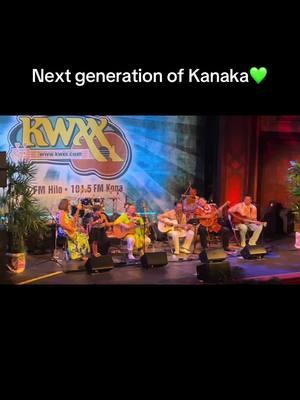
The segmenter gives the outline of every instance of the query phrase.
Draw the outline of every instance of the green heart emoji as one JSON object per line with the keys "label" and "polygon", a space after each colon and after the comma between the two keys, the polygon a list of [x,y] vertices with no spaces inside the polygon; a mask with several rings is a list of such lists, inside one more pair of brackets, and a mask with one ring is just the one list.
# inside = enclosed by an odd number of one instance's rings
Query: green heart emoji
{"label": "green heart emoji", "polygon": [[267,74],[267,69],[264,67],[259,68],[253,67],[250,70],[250,74],[251,76],[256,82],[258,84],[263,81]]}

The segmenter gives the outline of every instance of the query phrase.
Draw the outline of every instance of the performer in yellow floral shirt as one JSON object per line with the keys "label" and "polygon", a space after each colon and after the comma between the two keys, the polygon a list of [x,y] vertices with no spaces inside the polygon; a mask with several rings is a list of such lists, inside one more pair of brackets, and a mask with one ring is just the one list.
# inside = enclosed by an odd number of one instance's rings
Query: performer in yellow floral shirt
{"label": "performer in yellow floral shirt", "polygon": [[78,227],[78,222],[79,212],[82,207],[81,203],[77,207],[76,213],[73,217],[69,217],[71,206],[69,199],[62,199],[60,202],[58,207],[59,211],[57,216],[58,224],[63,230],[66,234],[68,239],[68,250],[71,259],[81,259],[85,261],[89,258],[87,256],[90,251],[90,248],[88,236],[84,232],[84,228]]}
{"label": "performer in yellow floral shirt", "polygon": [[[132,205],[128,205],[126,212],[124,213],[114,221],[114,225],[120,225],[124,229],[132,230],[129,227],[132,223],[136,223],[135,233],[129,233],[125,236],[125,240],[127,240],[127,244],[128,256],[129,259],[134,260],[133,251],[134,248],[142,251],[144,244],[144,222],[141,216],[136,213],[136,209],[135,205],[131,204]],[[147,247],[151,242],[149,237],[145,236],[145,246]]]}

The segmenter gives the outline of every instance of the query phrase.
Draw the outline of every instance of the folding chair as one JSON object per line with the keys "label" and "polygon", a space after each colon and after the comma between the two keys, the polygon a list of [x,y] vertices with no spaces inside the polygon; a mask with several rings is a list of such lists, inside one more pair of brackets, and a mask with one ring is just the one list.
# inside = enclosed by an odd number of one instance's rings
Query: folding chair
{"label": "folding chair", "polygon": [[[238,246],[241,246],[240,236],[239,231],[239,229],[235,227],[236,226],[232,223],[232,219],[230,214],[228,214],[228,218],[233,235],[235,241]],[[246,242],[249,238],[249,234],[250,236],[249,230],[248,228],[246,235]]]}
{"label": "folding chair", "polygon": [[228,212],[228,218],[230,225],[233,235],[232,237],[233,237],[237,245],[240,246],[241,244],[239,239],[237,235],[237,233],[239,233],[238,227],[237,229],[232,222],[232,218],[230,214]]}

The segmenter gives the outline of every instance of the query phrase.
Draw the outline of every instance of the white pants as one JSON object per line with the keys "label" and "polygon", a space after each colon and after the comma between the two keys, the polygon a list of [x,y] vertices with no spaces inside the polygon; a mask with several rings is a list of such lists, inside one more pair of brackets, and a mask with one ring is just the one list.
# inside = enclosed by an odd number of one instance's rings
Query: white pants
{"label": "white pants", "polygon": [[[134,248],[135,240],[133,236],[129,236],[127,239],[127,249],[129,253],[132,253]],[[145,248],[146,248],[150,245],[151,241],[151,239],[150,238],[146,236],[145,239]]]}
{"label": "white pants", "polygon": [[175,231],[168,232],[168,236],[172,238],[173,244],[175,249],[175,253],[179,253],[179,239],[183,237],[185,238],[185,240],[183,244],[183,248],[189,250],[190,247],[192,243],[194,235],[194,231],[193,230],[183,231],[179,231],[173,230]]}
{"label": "white pants", "polygon": [[262,231],[263,227],[263,225],[251,224],[238,224],[237,223],[236,228],[238,228],[241,238],[241,243],[242,247],[245,247],[246,243],[246,234],[249,228],[253,233],[249,241],[249,245],[256,245],[256,243]]}

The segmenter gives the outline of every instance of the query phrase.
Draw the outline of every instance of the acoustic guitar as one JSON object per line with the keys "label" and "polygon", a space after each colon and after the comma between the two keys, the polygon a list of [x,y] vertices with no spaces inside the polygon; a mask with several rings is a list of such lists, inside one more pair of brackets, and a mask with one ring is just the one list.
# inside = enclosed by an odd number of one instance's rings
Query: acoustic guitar
{"label": "acoustic guitar", "polygon": [[178,224],[177,220],[172,220],[168,218],[164,218],[164,221],[158,221],[158,230],[162,233],[166,233],[179,229],[183,229],[190,225],[188,224]]}
{"label": "acoustic guitar", "polygon": [[119,225],[113,225],[113,236],[117,238],[118,239],[122,239],[126,237],[127,235],[131,234],[135,234],[135,231],[138,225],[134,222],[130,222],[126,227]]}
{"label": "acoustic guitar", "polygon": [[255,220],[252,220],[250,219],[238,212],[233,212],[235,213],[231,213],[231,220],[233,225],[239,224],[252,223],[258,225],[263,225],[263,227],[265,227],[267,226],[267,222],[263,222]]}

